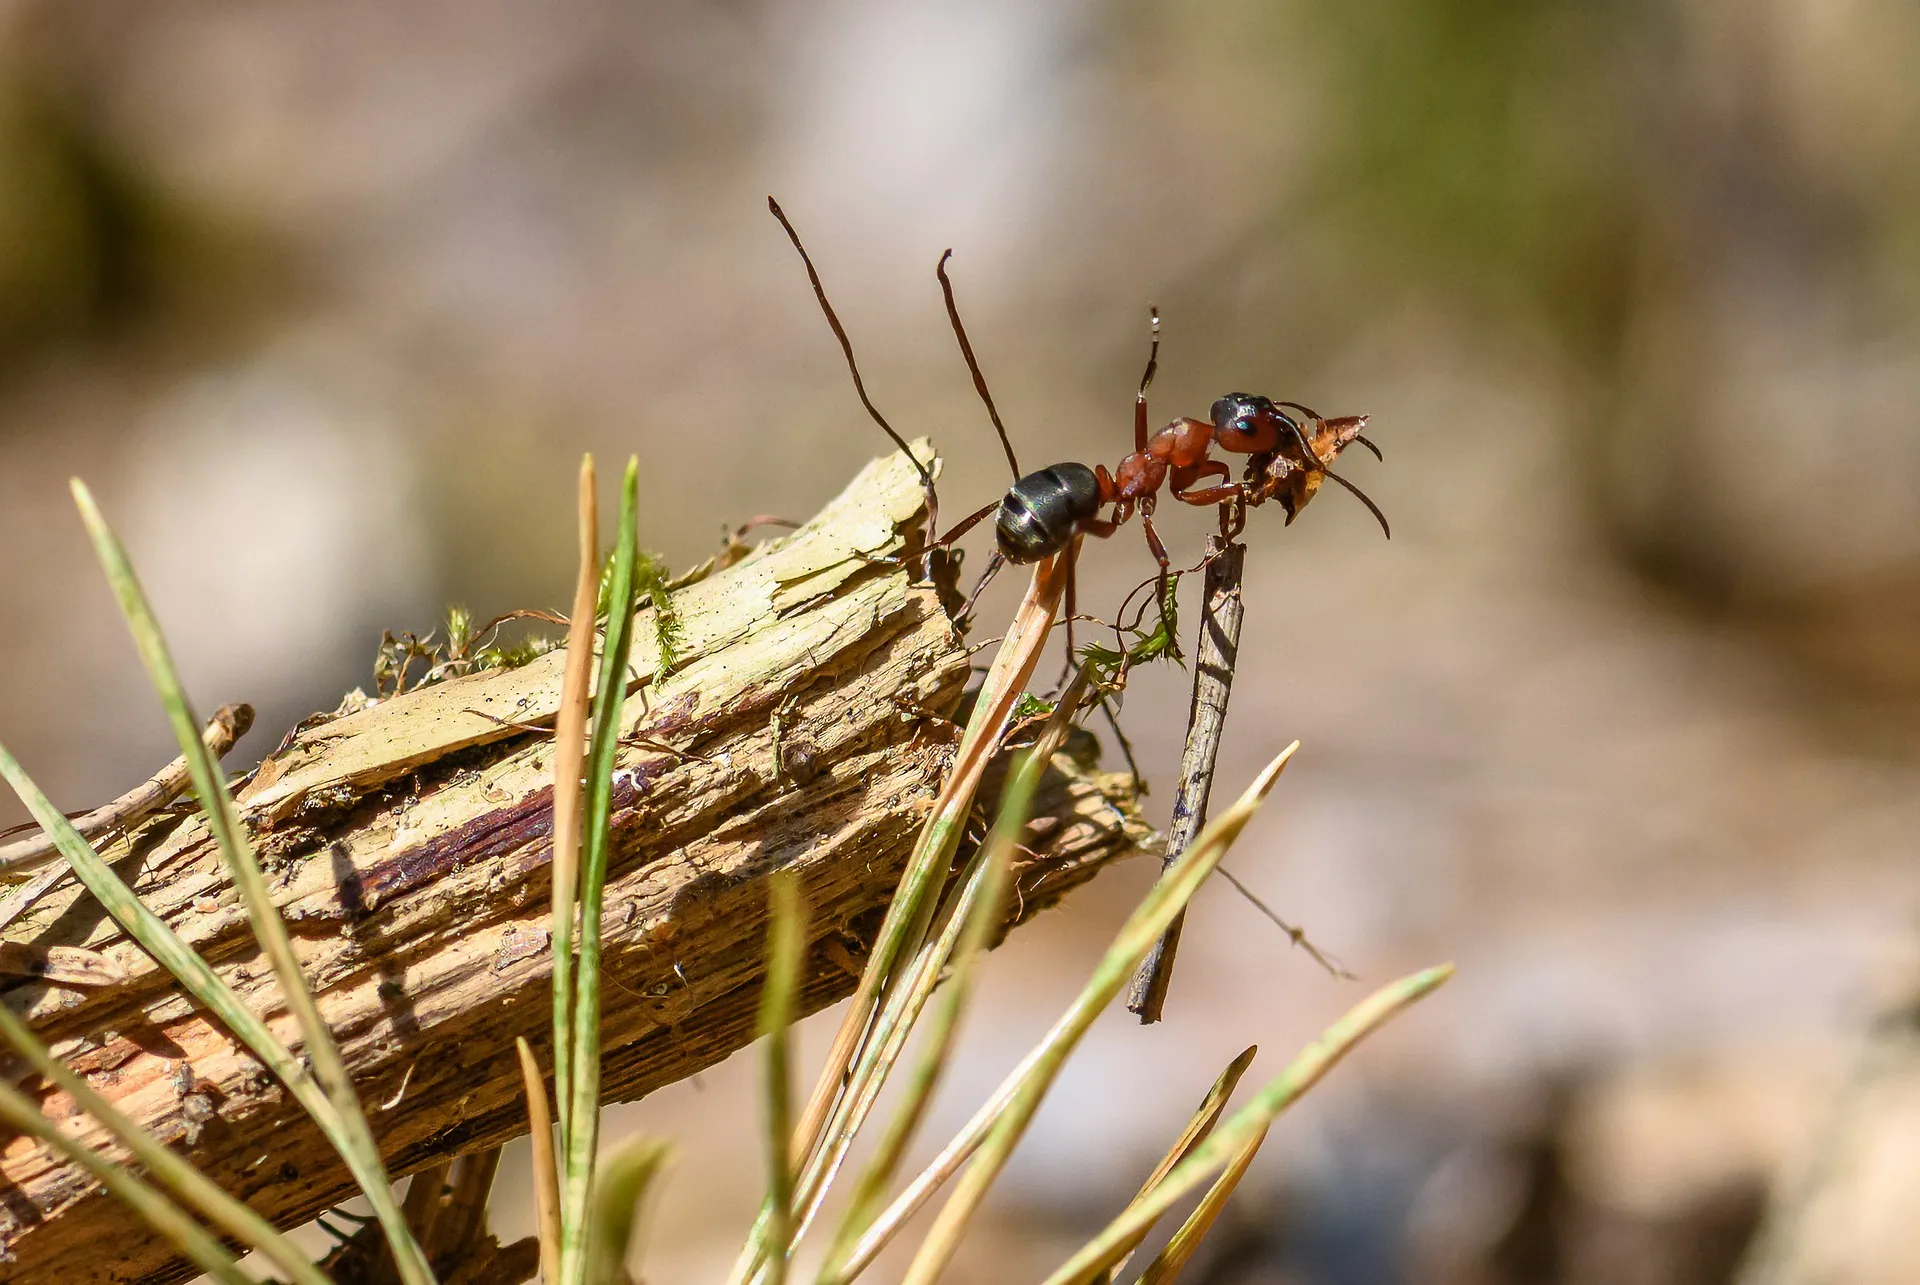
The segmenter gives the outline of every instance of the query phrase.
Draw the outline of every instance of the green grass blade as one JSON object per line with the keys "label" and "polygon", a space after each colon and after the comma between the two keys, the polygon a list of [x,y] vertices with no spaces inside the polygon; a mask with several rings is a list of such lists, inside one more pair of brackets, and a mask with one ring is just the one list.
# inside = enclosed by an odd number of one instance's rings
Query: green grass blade
{"label": "green grass blade", "polygon": [[168,1239],[201,1270],[226,1285],[253,1285],[252,1279],[206,1230],[196,1223],[162,1193],[89,1148],[66,1136],[9,1082],[0,1079],[0,1122],[23,1134],[35,1137],[81,1167]]}
{"label": "green grass blade", "polygon": [[86,527],[186,761],[210,832],[217,842],[249,911],[250,924],[277,977],[288,1005],[301,1028],[307,1059],[337,1118],[337,1134],[332,1138],[378,1218],[406,1285],[430,1285],[435,1279],[400,1210],[343,1060],[299,968],[285,926],[275,908],[216,759],[206,748],[160,628],[130,561],[84,484],[75,478],[71,487]]}
{"label": "green grass blade", "polygon": [[1297,747],[1297,741],[1270,764],[1235,805],[1205,829],[1188,852],[1164,874],[1119,932],[1086,987],[1042,1043],[1038,1058],[1026,1065],[1005,1110],[997,1120],[936,1219],[905,1278],[906,1285],[930,1285],[945,1268],[991,1183],[996,1179],[1066,1059],[1097,1016],[1120,991],[1170,921],[1188,901],[1241,832]]}
{"label": "green grass blade", "polygon": [[634,565],[637,554],[637,458],[631,458],[624,476],[620,519],[613,560],[604,648],[595,694],[583,816],[586,842],[582,861],[580,895],[581,907],[572,1019],[571,1103],[563,1180],[561,1271],[565,1285],[584,1285],[588,1208],[599,1123],[600,1050],[599,1046],[601,909],[610,846],[612,781],[626,687],[635,603]]}
{"label": "green grass blade", "polygon": [[[570,1124],[573,985],[573,937],[580,858],[583,776],[601,563],[598,539],[597,479],[592,455],[583,457],[578,484],[578,565],[562,686],[562,698],[556,715],[554,762],[555,779],[551,858],[551,937],[555,1102],[563,1148]],[[559,1250],[557,1237],[550,1250]]]}
{"label": "green grass blade", "polygon": [[627,1285],[626,1263],[632,1251],[635,1225],[639,1222],[642,1201],[674,1154],[674,1146],[665,1140],[640,1137],[629,1139],[614,1147],[599,1166],[594,1189],[589,1270],[589,1285]]}
{"label": "green grass blade", "polygon": [[964,923],[940,1004],[929,1023],[924,1050],[894,1116],[866,1170],[862,1173],[821,1275],[821,1285],[845,1280],[844,1264],[873,1217],[923,1119],[948,1060],[970,994],[974,970],[1001,923],[1014,853],[1030,816],[1033,798],[1050,756],[1037,752],[1025,755],[1010,778],[993,831],[977,857],[977,869],[969,875],[961,905],[956,907],[953,920]]}
{"label": "green grass blade", "polygon": [[793,1179],[792,1156],[793,1108],[790,1030],[804,966],[806,938],[803,908],[794,876],[782,871],[768,882],[772,904],[766,972],[759,1012],[759,1032],[765,1043],[763,1078],[764,1117],[767,1134],[768,1199],[771,1213],[766,1247],[771,1285],[784,1285],[793,1237]]}
{"label": "green grass blade", "polygon": [[[806,1160],[799,1186],[799,1236],[811,1224],[861,1128],[865,1123],[934,990],[954,956],[962,934],[983,892],[987,853],[984,848],[974,856],[959,882],[959,892],[936,913],[945,914],[945,923],[934,940],[920,944],[907,964],[887,981],[882,1004],[860,1050],[819,1146]],[[1023,762],[1031,764],[1032,779],[1024,785],[1013,779],[1008,788],[1024,796],[1010,815],[1003,806],[999,821],[1013,826],[1016,835],[1024,825],[1033,789],[1071,728],[1071,721],[1087,691],[1090,676],[1083,671],[1063,695]]]}
{"label": "green grass blade", "polygon": [[1096,1278],[1123,1255],[1129,1242],[1176,1202],[1229,1162],[1291,1104],[1298,1100],[1366,1036],[1452,978],[1452,965],[1441,965],[1407,976],[1379,990],[1341,1018],[1180,1163],[1148,1197],[1133,1204],[1046,1281],[1044,1285],[1081,1285]]}
{"label": "green grass blade", "polygon": [[[1070,553],[1040,563],[975,702],[951,770],[899,882],[796,1133],[796,1150],[803,1159],[798,1190],[802,1208],[812,1207],[838,1162],[824,1151],[832,1138],[849,1136],[849,1119],[861,1109],[861,1092],[884,1053],[885,1043],[878,1034],[888,1000],[901,1000],[898,988],[920,973],[925,960],[926,931],[937,904],[939,890],[965,828],[976,790],[1013,710],[1036,666],[1064,590]],[[736,1284],[755,1279],[761,1268],[771,1206],[764,1204],[729,1279]]]}
{"label": "green grass blade", "polygon": [[0,744],[0,774],[55,843],[80,880],[126,932],[237,1037],[275,1074],[339,1149],[357,1180],[365,1181],[355,1159],[341,1143],[342,1125],[336,1108],[304,1064],[239,998],[199,955],[143,904],[28,776],[4,746]]}
{"label": "green grass blade", "polygon": [[33,1033],[9,1008],[0,1004],[0,1037],[47,1079],[69,1095],[83,1112],[93,1117],[164,1186],[211,1223],[250,1248],[260,1252],[300,1285],[328,1285],[327,1279],[298,1248],[250,1208],[236,1200],[98,1093],[47,1049]]}

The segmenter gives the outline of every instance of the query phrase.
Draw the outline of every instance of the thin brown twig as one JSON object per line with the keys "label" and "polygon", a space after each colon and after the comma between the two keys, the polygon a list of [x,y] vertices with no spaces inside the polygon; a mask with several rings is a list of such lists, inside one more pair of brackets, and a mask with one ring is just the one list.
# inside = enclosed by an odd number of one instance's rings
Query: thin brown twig
{"label": "thin brown twig", "polygon": [[[173,760],[145,782],[107,804],[73,819],[73,826],[88,839],[109,831],[123,831],[175,801],[191,784],[185,756]],[[239,703],[222,706],[208,722],[202,734],[203,742],[216,757],[222,757],[251,726],[255,715],[250,705]],[[52,836],[43,833],[0,847],[0,873],[32,869],[56,855]]]}
{"label": "thin brown twig", "polygon": [[[183,755],[128,793],[74,820],[75,829],[90,839],[106,833],[124,832],[174,802],[190,786],[190,773]],[[0,930],[29,909],[70,871],[69,865],[57,860],[52,837],[43,833],[0,848],[0,871],[13,872],[45,864],[29,881],[11,889],[0,903]],[[224,756],[252,725],[254,715],[251,705],[236,703],[219,708],[203,730],[203,742],[216,758]]]}
{"label": "thin brown twig", "polygon": [[1287,921],[1271,908],[1244,883],[1222,864],[1215,869],[1221,876],[1265,917],[1283,931],[1295,946],[1306,951],[1311,958],[1336,979],[1348,981],[1358,980],[1357,976],[1315,945],[1307,935],[1304,929]]}
{"label": "thin brown twig", "polygon": [[457,1276],[468,1261],[488,1255],[493,1248],[486,1233],[488,1201],[501,1157],[501,1148],[497,1146],[457,1157],[450,1165],[446,1191],[429,1230],[421,1242],[423,1251],[445,1280]]}
{"label": "thin brown twig", "polygon": [[[1206,566],[1205,599],[1197,651],[1189,725],[1163,868],[1168,870],[1182,857],[1204,824],[1239,646],[1244,612],[1242,589],[1245,546],[1209,538]],[[1128,1006],[1146,1025],[1160,1020],[1184,920],[1184,912],[1173,919],[1136,974],[1128,996]]]}

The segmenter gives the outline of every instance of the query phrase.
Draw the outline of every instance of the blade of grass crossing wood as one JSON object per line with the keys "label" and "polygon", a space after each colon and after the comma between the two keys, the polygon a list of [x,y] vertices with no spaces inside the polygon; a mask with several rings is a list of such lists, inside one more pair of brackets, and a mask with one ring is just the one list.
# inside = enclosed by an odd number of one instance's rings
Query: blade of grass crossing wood
{"label": "blade of grass crossing wood", "polygon": [[1201,1241],[1210,1230],[1267,1136],[1267,1127],[1262,1127],[1253,1134],[1233,1156],[1200,1203],[1142,1275],[1138,1285],[1172,1285],[1191,1258]]}
{"label": "blade of grass crossing wood", "polygon": [[637,552],[637,458],[630,458],[624,478],[603,655],[594,700],[594,718],[587,770],[583,818],[585,838],[580,891],[581,908],[572,1020],[571,1105],[563,1177],[561,1274],[566,1285],[582,1285],[585,1280],[588,1207],[599,1122],[600,1046],[599,1042],[601,909],[611,833],[612,779],[626,686],[634,607],[634,569]]}
{"label": "blade of grass crossing wood", "polygon": [[218,843],[249,912],[249,922],[278,979],[288,1005],[301,1028],[308,1063],[338,1116],[338,1135],[332,1139],[360,1185],[382,1227],[406,1285],[428,1285],[434,1278],[396,1202],[346,1067],[301,972],[284,925],[272,903],[266,883],[235,810],[217,759],[206,748],[159,626],[127,556],[83,482],[72,481],[73,494],[95,548],[186,761],[210,831]]}
{"label": "blade of grass crossing wood", "polygon": [[[1225,1109],[1226,1104],[1257,1051],[1257,1046],[1249,1046],[1229,1064],[1212,1086],[1202,1103],[1136,1193],[1134,1201],[1143,1200],[1166,1176],[1212,1129]],[[1126,1265],[1127,1257],[1123,1256],[1106,1275],[1106,1279],[1113,1280]],[[1127,1251],[1128,1257],[1148,1233],[1144,1229]]]}
{"label": "blade of grass crossing wood", "polygon": [[199,1269],[227,1285],[253,1285],[252,1279],[209,1233],[160,1192],[96,1152],[63,1134],[10,1082],[0,1081],[0,1121],[19,1133],[35,1137],[87,1172],[177,1246]]}
{"label": "blade of grass crossing wood", "polygon": [[1119,1259],[1137,1232],[1230,1161],[1278,1115],[1308,1091],[1359,1042],[1390,1019],[1446,982],[1454,974],[1451,965],[1442,965],[1417,972],[1382,988],[1342,1017],[1180,1163],[1148,1197],[1135,1202],[1046,1281],[1045,1285],[1076,1285],[1093,1280]]}
{"label": "blade of grass crossing wood", "polygon": [[1187,902],[1241,832],[1297,747],[1297,741],[1268,766],[1235,805],[1203,831],[1191,850],[1164,875],[1135,910],[1097,966],[1092,979],[1042,1043],[1040,1055],[1024,1073],[1008,1105],[957,1182],[904,1279],[907,1285],[930,1285],[944,1270],[989,1186],[996,1179],[1068,1055],[1098,1015],[1126,983],[1168,922]]}
{"label": "blade of grass crossing wood", "polygon": [[516,1045],[528,1107],[532,1178],[534,1184],[541,1271],[544,1281],[559,1281],[560,1197],[554,1145],[553,1123],[545,1089],[533,1052],[524,1037],[516,1037]]}
{"label": "blade of grass crossing wood", "polygon": [[28,776],[4,746],[0,744],[0,773],[70,863],[79,881],[97,898],[121,927],[259,1057],[332,1138],[340,1128],[338,1113],[305,1066],[174,931],[143,904]]}
{"label": "blade of grass crossing wood", "polygon": [[801,1145],[810,1151],[852,1060],[853,1049],[872,1012],[883,982],[897,960],[934,875],[950,860],[982,773],[1018,698],[1036,665],[1066,583],[1065,565],[1059,556],[1037,565],[1029,589],[994,660],[963,734],[953,768],[923,829],[878,933],[859,984],[800,1128]]}
{"label": "blade of grass crossing wood", "polygon": [[[955,953],[961,935],[984,889],[987,849],[977,852],[960,881],[960,891],[938,912],[946,917],[938,937],[917,947],[910,962],[887,985],[883,1003],[860,1050],[859,1059],[831,1118],[822,1144],[809,1159],[802,1176],[798,1238],[811,1223],[902,1052],[926,1004]],[[1087,692],[1090,678],[1084,670],[1058,702],[1044,729],[1021,762],[1032,765],[1023,786],[1019,767],[1007,788],[1021,797],[1004,799],[999,822],[1011,826],[1016,837],[1024,827],[1036,784],[1070,729],[1073,716]],[[1011,864],[1011,840],[1006,861]]]}
{"label": "blade of grass crossing wood", "polygon": [[275,1074],[333,1142],[363,1190],[370,1181],[384,1177],[376,1162],[371,1168],[342,1141],[345,1131],[338,1110],[304,1064],[171,928],[151,912],[99,856],[46,795],[27,776],[4,746],[0,746],[0,773],[66,858],[81,883],[98,899],[117,923],[257,1056]]}
{"label": "blade of grass crossing wood", "polygon": [[584,757],[600,568],[596,476],[592,455],[582,459],[578,489],[578,570],[568,637],[561,702],[556,715],[554,762],[555,785],[551,874],[552,915],[551,920],[554,1079],[562,1139],[567,1136],[570,1107],[573,982],[573,930],[577,899]]}
{"label": "blade of grass crossing wood", "polygon": [[[921,946],[935,903],[939,880],[950,867],[980,780],[1019,697],[1035,667],[1066,585],[1069,552],[1038,564],[1028,590],[976,700],[954,764],[906,866],[796,1132],[795,1149],[802,1176],[799,1189],[804,1199],[810,1189],[807,1175],[823,1172],[818,1151],[831,1120],[852,1108],[857,1067],[872,1064],[874,1019],[885,989],[899,981],[897,965]],[[729,1280],[735,1284],[754,1279],[765,1260],[762,1252],[770,1211],[764,1204]]]}
{"label": "blade of grass crossing wood", "polygon": [[634,1137],[614,1147],[599,1166],[593,1194],[592,1229],[590,1235],[589,1285],[627,1285],[626,1263],[632,1251],[635,1227],[639,1223],[643,1198],[675,1153],[672,1144],[662,1139]]}
{"label": "blade of grass crossing wood", "polygon": [[772,904],[766,972],[759,1012],[759,1032],[765,1043],[762,1084],[767,1151],[768,1193],[771,1215],[767,1240],[768,1278],[774,1285],[784,1285],[793,1237],[793,1181],[792,1160],[793,1092],[790,1051],[790,1029],[804,962],[805,934],[802,905],[794,877],[782,871],[768,882]]}
{"label": "blade of grass crossing wood", "polygon": [[[1049,1044],[1044,1042],[1026,1055],[984,1104],[979,1107],[965,1126],[889,1205],[862,1237],[846,1262],[845,1272],[849,1280],[865,1270],[898,1232],[948,1179],[972,1156],[1010,1106],[1025,1082],[1049,1053]],[[1231,1093],[1230,1082],[1224,1092]]]}
{"label": "blade of grass crossing wood", "polygon": [[250,1248],[258,1251],[302,1285],[328,1285],[327,1279],[300,1250],[251,1209],[235,1199],[96,1092],[79,1076],[53,1055],[10,1009],[0,1004],[0,1037],[45,1077],[70,1096],[81,1110],[95,1118],[152,1176],[203,1217]]}
{"label": "blade of grass crossing wood", "polygon": [[1024,830],[1044,763],[1038,753],[1025,757],[1009,782],[996,825],[977,860],[978,868],[967,882],[968,904],[955,908],[956,921],[964,914],[964,930],[956,949],[941,1004],[936,1008],[925,1037],[926,1044],[899,1106],[866,1170],[862,1174],[820,1277],[820,1285],[846,1280],[840,1267],[869,1224],[922,1120],[950,1056],[952,1044],[971,991],[973,971],[1002,917],[1013,852]]}

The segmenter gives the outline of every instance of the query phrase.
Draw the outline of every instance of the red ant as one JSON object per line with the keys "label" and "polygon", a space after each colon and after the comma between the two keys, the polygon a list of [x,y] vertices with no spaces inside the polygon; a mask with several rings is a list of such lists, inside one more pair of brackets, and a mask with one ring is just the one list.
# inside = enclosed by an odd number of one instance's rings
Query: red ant
{"label": "red ant", "polygon": [[[935,269],[951,324],[978,393],[986,407],[1016,480],[1004,496],[965,518],[928,546],[930,552],[948,547],[988,515],[996,513],[997,554],[981,583],[992,576],[1001,560],[1027,565],[1063,551],[1082,535],[1107,538],[1139,511],[1147,543],[1159,566],[1156,583],[1164,590],[1172,563],[1151,519],[1162,486],[1175,498],[1200,507],[1218,507],[1222,534],[1230,539],[1243,529],[1246,509],[1277,498],[1291,521],[1328,476],[1362,500],[1390,538],[1388,523],[1376,504],[1329,467],[1345,446],[1357,440],[1379,457],[1379,449],[1361,435],[1366,416],[1325,419],[1300,404],[1235,392],[1214,402],[1211,423],[1183,417],[1149,434],[1147,393],[1157,369],[1159,317],[1153,310],[1151,352],[1135,398],[1135,449],[1112,470],[1067,461],[1023,476],[962,322],[946,270],[949,249]],[[842,348],[859,398],[872,418],[914,464],[927,495],[930,533],[937,531],[937,498],[931,475],[868,398],[845,331],[829,303],[809,254],[776,201],[769,197],[769,207],[802,257],[818,302]],[[1204,479],[1232,477],[1227,464],[1209,457],[1215,447],[1249,457],[1242,480],[1197,488]],[[1069,634],[1075,612],[1070,574],[1066,609]],[[1300,410],[1306,425],[1280,408]],[[1111,503],[1111,516],[1102,519],[1100,510]]]}
{"label": "red ant", "polygon": [[[963,519],[933,547],[946,547],[989,514],[997,512],[996,533],[1000,555],[1014,563],[1032,563],[1060,551],[1078,535],[1106,538],[1139,511],[1146,539],[1164,578],[1172,564],[1152,521],[1159,492],[1164,485],[1174,498],[1199,507],[1218,506],[1222,535],[1231,538],[1244,528],[1245,508],[1278,497],[1291,521],[1316,490],[1322,477],[1330,477],[1364,501],[1390,539],[1391,531],[1381,511],[1353,485],[1329,470],[1331,462],[1347,444],[1357,440],[1379,457],[1378,447],[1359,434],[1367,416],[1326,420],[1302,405],[1233,392],[1213,403],[1212,424],[1183,416],[1149,435],[1147,393],[1157,369],[1159,316],[1152,310],[1152,346],[1135,401],[1135,448],[1110,474],[1104,465],[1059,464],[1022,477],[1014,464],[1016,480],[1004,497]],[[993,409],[956,309],[942,258],[938,272],[952,323],[981,395]],[[1215,447],[1249,457],[1243,481],[1194,489],[1203,479],[1232,476],[1226,463],[1208,457]],[[1302,412],[1314,431],[1280,409],[1282,405]],[[1110,518],[1099,518],[1100,508],[1113,504]],[[996,413],[993,418],[1005,446],[1006,438]]]}

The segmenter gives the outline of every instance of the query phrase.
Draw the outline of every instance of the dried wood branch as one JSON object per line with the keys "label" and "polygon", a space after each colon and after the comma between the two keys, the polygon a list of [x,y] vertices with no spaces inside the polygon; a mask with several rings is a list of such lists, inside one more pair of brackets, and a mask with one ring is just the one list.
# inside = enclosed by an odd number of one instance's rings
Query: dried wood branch
{"label": "dried wood branch", "polygon": [[[1181,776],[1169,830],[1163,869],[1172,867],[1185,853],[1206,822],[1209,797],[1235,669],[1244,614],[1242,589],[1245,545],[1209,540],[1205,580],[1205,601],[1196,658],[1188,731],[1181,764]],[[1160,1021],[1184,922],[1184,910],[1170,924],[1138,972],[1129,991],[1128,1006],[1144,1025]]]}
{"label": "dried wood branch", "polygon": [[[614,802],[615,850],[604,903],[604,1098],[626,1101],[713,1064],[752,1040],[766,925],[765,877],[783,868],[799,875],[811,930],[799,1010],[810,1013],[846,994],[953,747],[949,722],[968,674],[968,657],[933,588],[910,579],[925,520],[918,476],[899,456],[873,464],[809,524],[674,596],[682,627],[678,666],[663,674],[650,621],[640,620]],[[551,719],[560,701],[562,654],[515,669],[456,678],[307,727],[262,766],[239,801],[307,976],[369,1110],[389,1170],[397,1177],[492,1147],[526,1130],[516,1035],[549,1064],[549,871],[552,807]],[[4,934],[7,941],[92,948],[125,968],[125,982],[85,991],[34,981],[0,995],[101,1092],[279,1225],[301,1222],[351,1193],[345,1170],[279,1086],[74,888],[52,894]],[[176,1280],[185,1274],[169,1248],[42,1146],[17,1139],[0,1152],[0,1246],[9,1280]],[[292,1042],[298,1036],[199,817],[159,816],[106,852],[154,908]],[[1022,920],[1144,837],[1126,777],[1094,775],[1061,755],[1039,805],[1010,918]],[[31,1079],[22,1084],[55,1119],[74,1111],[66,1097]],[[68,1126],[97,1145],[104,1137],[89,1121]]]}

